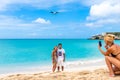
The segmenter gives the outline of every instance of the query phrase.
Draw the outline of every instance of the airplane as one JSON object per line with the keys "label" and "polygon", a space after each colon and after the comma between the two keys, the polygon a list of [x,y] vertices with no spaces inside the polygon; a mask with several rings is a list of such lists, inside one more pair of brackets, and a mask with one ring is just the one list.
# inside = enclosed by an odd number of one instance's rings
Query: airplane
{"label": "airplane", "polygon": [[58,14],[60,12],[54,11],[49,12],[52,14]]}

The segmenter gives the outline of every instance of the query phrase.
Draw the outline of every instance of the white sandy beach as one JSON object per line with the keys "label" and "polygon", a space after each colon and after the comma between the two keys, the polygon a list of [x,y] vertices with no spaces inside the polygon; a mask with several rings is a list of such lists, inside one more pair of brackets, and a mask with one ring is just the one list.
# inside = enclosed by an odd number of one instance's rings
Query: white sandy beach
{"label": "white sandy beach", "polygon": [[[42,70],[38,67],[31,68],[31,70],[29,69],[23,71],[23,70],[21,71],[11,72],[3,74],[0,75],[0,80],[120,80],[120,75],[118,75],[114,77],[109,77],[108,69],[107,68],[104,61],[102,61],[95,63],[93,62],[89,64],[87,64],[87,63],[80,66],[81,65],[77,64],[78,62],[76,64],[72,64],[75,62],[71,63],[66,63],[66,68],[64,72],[54,72],[54,73],[50,70]],[[50,68],[51,67],[47,68],[50,69]]]}
{"label": "white sandy beach", "polygon": [[109,77],[108,73],[109,74],[107,69],[105,68],[98,68],[100,69],[96,69],[88,70],[90,69],[82,70],[74,70],[70,71],[58,72],[53,73],[48,71],[48,72],[33,73],[20,73],[22,74],[18,73],[14,74],[6,75],[0,77],[0,80],[120,80],[120,76],[119,75],[114,77]]}

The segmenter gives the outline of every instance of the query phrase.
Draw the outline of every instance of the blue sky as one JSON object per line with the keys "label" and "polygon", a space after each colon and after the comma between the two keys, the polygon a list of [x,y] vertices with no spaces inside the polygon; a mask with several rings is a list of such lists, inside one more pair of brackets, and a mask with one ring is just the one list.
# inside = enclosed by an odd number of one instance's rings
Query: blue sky
{"label": "blue sky", "polygon": [[[105,32],[119,32],[120,30],[119,26],[120,20],[120,1],[118,0],[72,0],[23,0],[19,1],[15,0],[1,0],[0,3],[0,36],[1,40],[3,38],[88,38],[93,35],[98,34]],[[59,13],[55,15],[51,14],[50,11],[58,11]]]}

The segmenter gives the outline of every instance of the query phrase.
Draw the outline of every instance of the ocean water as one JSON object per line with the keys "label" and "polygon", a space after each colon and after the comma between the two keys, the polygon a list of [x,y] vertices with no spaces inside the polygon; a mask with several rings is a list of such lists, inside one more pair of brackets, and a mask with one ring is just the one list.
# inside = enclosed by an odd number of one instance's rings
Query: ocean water
{"label": "ocean water", "polygon": [[[1,39],[0,42],[0,68],[6,66],[8,67],[13,66],[28,66],[37,65],[41,66],[46,65],[51,65],[51,53],[53,49],[54,46],[58,45],[58,43],[62,43],[66,53],[66,62],[71,63],[69,62],[74,63],[76,60],[76,62],[81,61],[81,63],[86,61],[89,62],[89,60],[98,61],[101,59],[102,59],[105,57],[99,52],[98,47],[98,40],[94,40],[78,39]],[[118,40],[114,42],[120,45],[120,41]],[[102,41],[102,42],[104,46],[104,41]],[[104,50],[104,47],[103,48]]]}

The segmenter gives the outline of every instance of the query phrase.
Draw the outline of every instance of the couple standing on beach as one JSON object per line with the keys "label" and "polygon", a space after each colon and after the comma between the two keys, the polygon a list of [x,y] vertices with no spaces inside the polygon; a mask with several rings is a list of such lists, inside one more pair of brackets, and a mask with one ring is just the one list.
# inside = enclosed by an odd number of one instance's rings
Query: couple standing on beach
{"label": "couple standing on beach", "polygon": [[58,71],[60,71],[60,66],[63,72],[64,71],[64,67],[65,57],[65,51],[62,47],[62,44],[60,43],[59,42],[58,46],[55,46],[52,52],[52,61],[53,65],[52,70],[54,72],[57,66]]}

